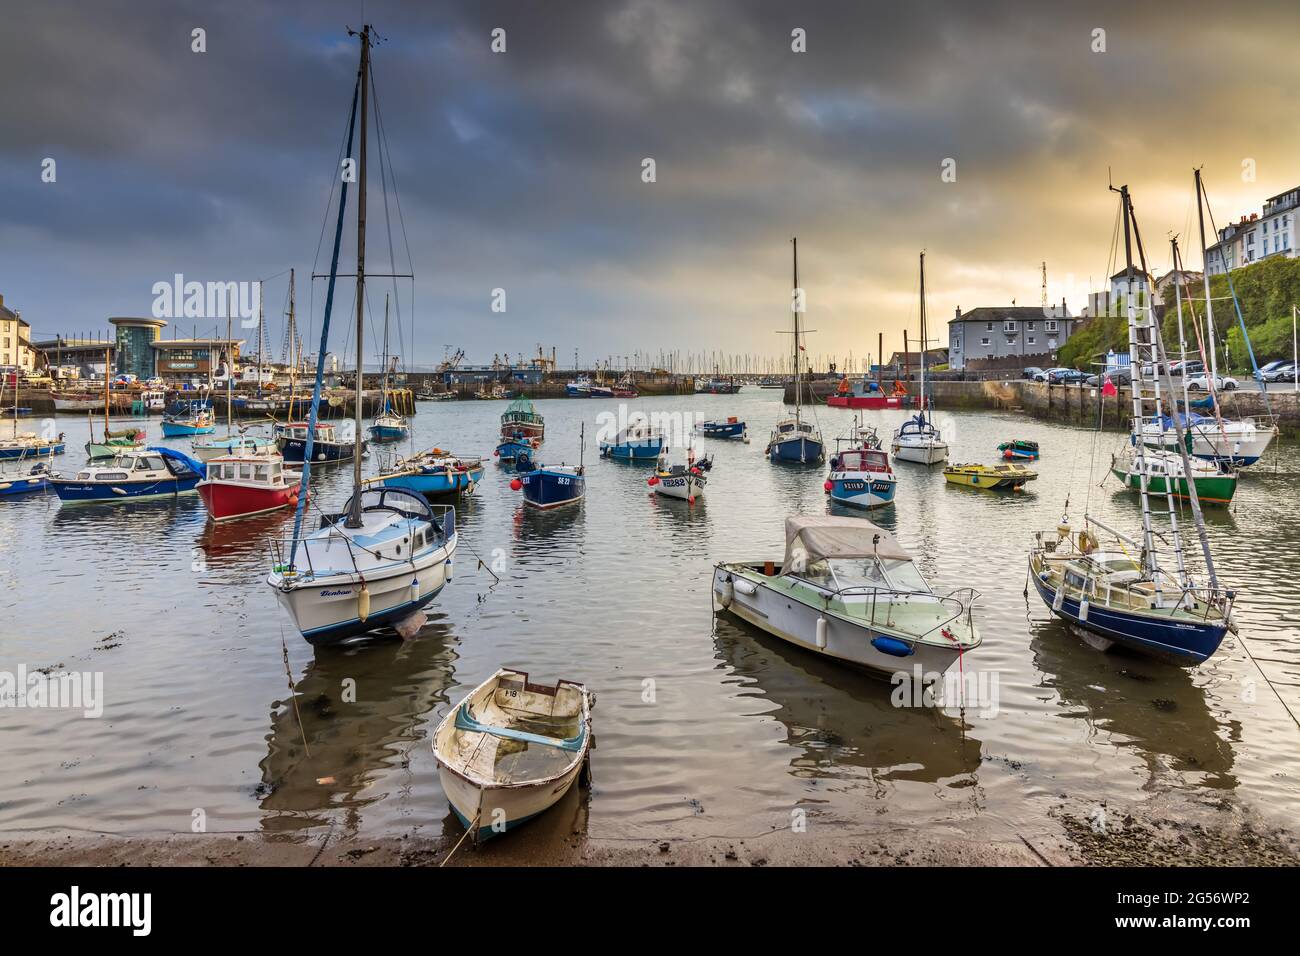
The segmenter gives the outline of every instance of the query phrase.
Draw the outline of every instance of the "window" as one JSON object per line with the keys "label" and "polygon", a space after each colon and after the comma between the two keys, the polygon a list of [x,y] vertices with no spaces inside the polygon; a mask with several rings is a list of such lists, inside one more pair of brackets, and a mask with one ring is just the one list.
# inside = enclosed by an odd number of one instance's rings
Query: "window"
{"label": "window", "polygon": [[1031,346],[1036,343],[1035,337],[1031,336],[1027,338],[1027,344]]}
{"label": "window", "polygon": [[1045,320],[1045,331],[1049,333],[1058,332],[1058,322],[1055,320]]}
{"label": "window", "polygon": [[1027,331],[1035,331],[1036,325],[1036,321],[1028,321],[1027,324]]}
{"label": "window", "polygon": [[980,344],[986,347],[990,345],[990,339],[986,337],[980,339]]}
{"label": "window", "polygon": [[1017,322],[1014,320],[1005,320],[1003,328],[1004,332],[1013,332],[1017,331]]}
{"label": "window", "polygon": [[994,327],[994,322],[990,321],[986,323],[986,331],[993,331]]}

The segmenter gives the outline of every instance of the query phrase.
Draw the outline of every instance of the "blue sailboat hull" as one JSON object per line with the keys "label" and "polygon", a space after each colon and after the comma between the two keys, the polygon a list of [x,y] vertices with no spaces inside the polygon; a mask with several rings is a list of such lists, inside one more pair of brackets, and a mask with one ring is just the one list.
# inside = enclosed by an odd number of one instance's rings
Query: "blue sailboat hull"
{"label": "blue sailboat hull", "polygon": [[49,475],[30,475],[7,481],[0,481],[0,497],[15,497],[20,495],[43,491],[49,487]]}
{"label": "blue sailboat hull", "polygon": [[[1163,622],[1147,616],[1128,614],[1104,607],[1090,605],[1086,622],[1080,619],[1080,603],[1067,597],[1059,610],[1053,609],[1053,613],[1072,625],[1089,631],[1138,653],[1181,666],[1195,666],[1205,661],[1216,652],[1227,631],[1226,625],[1197,624],[1190,622]],[[1051,610],[1055,599],[1056,590],[1030,572],[1039,595]]]}
{"label": "blue sailboat hull", "polygon": [[141,498],[174,495],[194,490],[202,476],[193,474],[193,477],[161,479],[142,481],[89,482],[72,480],[51,482],[59,498],[63,501],[77,502],[98,501],[118,501]]}
{"label": "blue sailboat hull", "polygon": [[824,457],[824,447],[821,442],[802,437],[796,437],[773,443],[769,450],[769,457],[774,462],[805,463],[813,463],[818,462]]}
{"label": "blue sailboat hull", "polygon": [[182,437],[209,434],[215,432],[215,425],[201,426],[188,425],[164,420],[160,423],[163,437]]}
{"label": "blue sailboat hull", "polygon": [[585,495],[585,477],[550,471],[544,468],[519,475],[526,505],[546,509],[578,501]]}
{"label": "blue sailboat hull", "polygon": [[65,443],[59,442],[50,446],[45,446],[39,449],[26,448],[22,447],[0,449],[0,460],[12,460],[24,458],[43,457],[51,453],[57,455],[65,453]]}
{"label": "blue sailboat hull", "polygon": [[409,437],[410,431],[409,426],[384,426],[374,425],[369,428],[371,440],[380,443],[394,442],[404,440]]}

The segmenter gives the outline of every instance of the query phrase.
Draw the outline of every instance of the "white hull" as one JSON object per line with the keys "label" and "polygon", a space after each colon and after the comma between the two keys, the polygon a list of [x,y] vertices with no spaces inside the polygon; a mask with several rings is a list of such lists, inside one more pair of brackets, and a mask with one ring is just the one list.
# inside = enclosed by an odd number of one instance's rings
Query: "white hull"
{"label": "white hull", "polygon": [[[722,607],[748,623],[787,642],[811,652],[864,668],[880,676],[888,677],[900,672],[911,674],[915,665],[920,665],[924,673],[942,673],[958,660],[958,646],[943,646],[916,641],[912,654],[903,658],[878,650],[871,642],[876,636],[893,636],[863,624],[852,623],[794,600],[781,591],[748,581],[721,566],[715,566],[713,590]],[[824,647],[817,640],[819,618],[826,621]],[[747,594],[743,588],[752,584],[753,594]],[[736,582],[746,582],[740,588]]]}
{"label": "white hull", "polygon": [[675,476],[665,477],[661,476],[654,489],[657,494],[672,498],[683,500],[698,499],[704,495],[705,489],[705,483],[703,479],[693,476]]}
{"label": "white hull", "polygon": [[544,812],[564,797],[576,780],[582,769],[582,761],[578,762],[560,778],[533,786],[503,786],[487,785],[480,787],[439,761],[439,774],[442,790],[464,825],[477,819],[483,829],[491,831],[494,823],[502,829],[509,829]]}
{"label": "white hull", "polygon": [[[1278,432],[1276,428],[1260,428],[1253,420],[1223,421],[1221,426],[1211,421],[1194,424],[1188,428],[1193,437],[1192,454],[1196,457],[1205,459],[1224,460],[1232,459],[1241,464],[1252,464],[1262,457]],[[1177,448],[1177,434],[1171,429],[1162,430],[1157,426],[1147,425],[1144,430],[1144,439],[1147,443],[1167,448]]]}
{"label": "white hull", "polygon": [[[344,628],[353,623],[364,624],[360,619],[361,575],[350,573],[315,578],[282,588],[274,573],[270,582],[275,588],[277,596],[303,635],[309,639],[318,634],[329,634],[332,629]],[[419,601],[439,592],[451,577],[457,537],[454,533],[446,544],[416,558],[414,563],[396,562],[386,568],[366,568],[364,578],[369,597],[367,621],[410,605],[412,612],[418,609]],[[333,548],[345,551],[345,545],[337,537],[330,543]],[[300,559],[299,566],[305,566],[305,559]],[[418,579],[418,588],[411,583]]]}
{"label": "white hull", "polygon": [[894,459],[927,465],[937,464],[946,461],[948,457],[949,447],[947,443],[941,440],[933,441],[909,441],[896,438],[892,444],[891,453]]}
{"label": "white hull", "polygon": [[104,399],[69,399],[55,397],[53,401],[56,411],[70,411],[74,412],[89,411],[102,411],[104,407]]}

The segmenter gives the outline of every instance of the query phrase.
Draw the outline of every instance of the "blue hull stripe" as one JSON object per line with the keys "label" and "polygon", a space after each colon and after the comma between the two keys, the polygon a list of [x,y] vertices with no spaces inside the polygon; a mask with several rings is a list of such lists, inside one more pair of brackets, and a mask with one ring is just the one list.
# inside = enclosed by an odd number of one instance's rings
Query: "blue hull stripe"
{"label": "blue hull stripe", "polygon": [[370,616],[363,622],[358,618],[304,632],[303,636],[311,645],[318,646],[337,642],[352,636],[369,632],[379,627],[399,621],[428,604],[441,592],[445,584],[429,594],[415,601],[406,602],[386,611]]}

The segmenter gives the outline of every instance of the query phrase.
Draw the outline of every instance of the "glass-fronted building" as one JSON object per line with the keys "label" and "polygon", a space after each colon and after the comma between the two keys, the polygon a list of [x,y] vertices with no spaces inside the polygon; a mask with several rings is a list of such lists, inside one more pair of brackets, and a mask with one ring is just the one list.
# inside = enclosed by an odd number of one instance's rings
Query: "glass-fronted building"
{"label": "glass-fronted building", "polygon": [[156,363],[154,343],[159,339],[162,329],[167,323],[163,320],[150,317],[115,317],[108,320],[116,328],[116,373],[121,374],[131,374],[144,381],[156,377]]}

